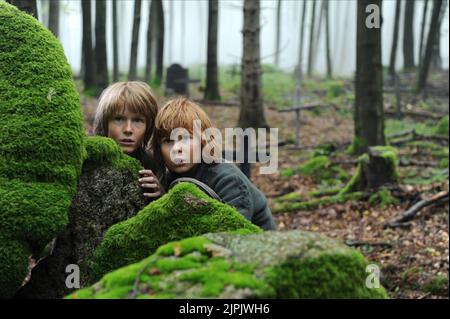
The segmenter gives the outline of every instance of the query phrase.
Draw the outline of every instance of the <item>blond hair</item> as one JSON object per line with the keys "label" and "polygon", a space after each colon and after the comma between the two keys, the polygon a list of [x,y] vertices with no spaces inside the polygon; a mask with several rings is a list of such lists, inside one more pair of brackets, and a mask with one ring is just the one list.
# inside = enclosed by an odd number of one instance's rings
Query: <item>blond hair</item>
{"label": "blond hair", "polygon": [[[161,148],[161,140],[164,138],[169,138],[173,130],[177,128],[183,128],[187,130],[192,134],[194,130],[194,121],[199,120],[201,121],[201,130],[203,133],[206,129],[214,127],[210,119],[204,110],[200,106],[184,97],[176,97],[167,102],[158,113],[155,120],[155,133],[152,146],[155,152],[160,152]],[[202,134],[201,144],[202,148],[208,144],[212,147],[218,147],[217,141],[213,139],[204,139]],[[220,159],[216,156],[211,156],[215,161]]]}
{"label": "blond hair", "polygon": [[132,112],[143,115],[146,119],[146,130],[144,138],[144,147],[147,146],[154,132],[155,125],[155,121],[158,111],[158,103],[156,98],[152,92],[149,85],[140,81],[130,81],[126,82],[118,82],[111,85],[104,90],[100,96],[97,109],[94,120],[93,131],[94,135],[108,136],[108,124],[112,117],[123,112],[127,109]]}

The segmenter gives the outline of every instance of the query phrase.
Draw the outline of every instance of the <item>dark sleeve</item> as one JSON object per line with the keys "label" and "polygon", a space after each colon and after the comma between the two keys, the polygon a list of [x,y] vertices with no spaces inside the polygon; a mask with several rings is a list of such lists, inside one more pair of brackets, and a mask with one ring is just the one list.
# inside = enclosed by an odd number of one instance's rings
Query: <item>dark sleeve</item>
{"label": "dark sleeve", "polygon": [[229,175],[223,177],[219,179],[214,188],[215,191],[224,202],[229,205],[235,207],[237,211],[247,219],[247,220],[252,221],[254,208],[250,196],[250,191],[248,187],[240,177],[236,175]]}

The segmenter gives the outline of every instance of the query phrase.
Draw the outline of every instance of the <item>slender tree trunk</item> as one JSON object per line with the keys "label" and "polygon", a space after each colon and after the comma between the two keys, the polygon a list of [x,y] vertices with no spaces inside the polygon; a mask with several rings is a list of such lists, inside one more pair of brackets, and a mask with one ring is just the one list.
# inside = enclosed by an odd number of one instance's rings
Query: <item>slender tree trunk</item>
{"label": "slender tree trunk", "polygon": [[303,73],[302,67],[303,61],[303,51],[304,35],[304,31],[306,15],[307,1],[303,0],[302,16],[300,32],[299,47],[298,52],[297,71],[297,75],[298,83],[300,83],[302,79]]}
{"label": "slender tree trunk", "polygon": [[169,46],[168,51],[168,63],[170,63],[170,65],[173,61],[173,35],[174,29],[173,31],[174,20],[173,1],[169,1],[169,27],[168,46]]}
{"label": "slender tree trunk", "polygon": [[99,91],[96,93],[101,93],[102,90],[108,86],[109,81],[108,76],[107,61],[106,38],[106,1],[102,0],[96,0],[95,26],[95,36],[96,42],[95,51],[96,63],[97,83]]}
{"label": "slender tree trunk", "polygon": [[399,25],[400,18],[401,12],[401,0],[397,0],[396,4],[394,25],[393,38],[390,57],[389,72],[390,75],[392,79],[394,78],[395,74],[395,69],[397,50],[398,43]]}
{"label": "slender tree trunk", "polygon": [[315,21],[316,1],[313,1],[312,11],[311,16],[310,35],[309,47],[308,64],[307,71],[307,75],[310,76],[312,75],[313,59],[314,36],[315,22]]}
{"label": "slender tree trunk", "polygon": [[355,136],[354,147],[356,153],[366,152],[369,146],[380,145],[385,145],[383,100],[382,79],[381,48],[381,28],[368,28],[366,25],[366,19],[369,13],[366,13],[366,8],[369,4],[373,4],[377,5],[381,13],[381,0],[359,0],[357,3],[357,55],[356,68],[355,91]]}
{"label": "slender tree trunk", "polygon": [[29,14],[34,16],[37,20],[38,17],[37,2],[36,0],[8,0],[6,1],[15,6],[19,9]]}
{"label": "slender tree trunk", "polygon": [[154,0],[156,7],[156,15],[157,19],[156,23],[158,27],[157,29],[157,33],[155,34],[156,42],[156,79],[155,84],[159,86],[162,80],[163,76],[163,72],[164,40],[164,12],[163,7],[162,0]]}
{"label": "slender tree trunk", "polygon": [[117,8],[117,0],[112,0],[112,24],[113,52],[113,82],[115,82],[119,81],[119,66],[118,59],[119,61],[118,40],[118,29]]}
{"label": "slender tree trunk", "polygon": [[134,5],[133,27],[132,32],[131,50],[130,57],[129,73],[128,78],[130,80],[137,80],[137,60],[138,50],[139,38],[139,34],[141,15],[141,8],[142,0],[135,0]]}
{"label": "slender tree trunk", "polygon": [[419,56],[419,69],[422,62],[423,57],[423,53],[424,47],[423,48],[425,31],[426,20],[428,8],[428,4],[429,0],[424,0],[424,7],[422,16],[421,27],[420,39]]}
{"label": "slender tree trunk", "polygon": [[218,35],[218,0],[209,0],[208,5],[208,37],[207,60],[206,85],[205,92],[204,96],[205,100],[220,100],[220,97],[218,81],[217,49]]}
{"label": "slender tree trunk", "polygon": [[324,6],[325,0],[322,0],[321,3],[319,15],[319,19],[317,24],[317,28],[314,39],[313,54],[313,59],[312,66],[314,70],[314,67],[316,62],[316,58],[320,41],[322,31],[322,27],[324,14]]}
{"label": "slender tree trunk", "polygon": [[[440,54],[441,32],[441,27],[443,18],[442,17],[439,21],[438,25],[437,30],[438,35],[436,36],[434,45],[433,46],[431,61],[431,66],[430,66],[432,71],[438,71],[442,70],[442,59]],[[443,3],[441,7],[441,17],[445,14],[447,2],[446,0],[443,0]]]}
{"label": "slender tree trunk", "polygon": [[181,33],[180,31],[181,39],[181,63],[184,64],[185,62],[184,57],[185,59],[185,55],[184,53],[186,49],[185,46],[185,33],[186,25],[185,18],[186,14],[185,3],[183,0],[181,3]]}
{"label": "slender tree trunk", "polygon": [[275,44],[276,42],[275,49],[275,61],[274,61],[276,66],[279,67],[280,47],[280,41],[281,33],[280,35],[281,25],[281,0],[278,0],[277,3],[277,10],[276,21],[276,25]]}
{"label": "slender tree trunk", "polygon": [[241,106],[239,118],[239,127],[243,128],[259,128],[268,127],[265,117],[262,98],[261,83],[260,46],[260,5],[259,1],[249,0],[244,0],[244,7],[243,45],[243,53],[241,65]]}
{"label": "slender tree trunk", "polygon": [[324,8],[326,32],[326,51],[327,71],[327,78],[331,79],[332,77],[332,66],[331,57],[330,38],[329,19],[330,19],[329,12],[329,1],[327,0],[324,3]]}
{"label": "slender tree trunk", "polygon": [[423,61],[420,68],[418,80],[416,87],[416,92],[422,92],[426,88],[426,84],[432,55],[433,46],[436,40],[435,38],[439,35],[438,29],[441,18],[442,20],[441,10],[443,2],[442,0],[433,0],[433,5],[431,21],[426,44]]}
{"label": "slender tree trunk", "polygon": [[82,54],[83,58],[82,69],[85,90],[91,88],[96,87],[96,69],[95,60],[92,37],[91,0],[81,0],[83,31],[82,36]]}
{"label": "slender tree trunk", "polygon": [[146,44],[147,42],[146,60],[145,74],[144,79],[145,77],[145,82],[149,83],[151,81],[152,65],[152,53],[153,49],[152,36],[154,21],[154,8],[153,10],[154,5],[153,0],[149,5],[149,16],[147,32],[147,35]]}
{"label": "slender tree trunk", "polygon": [[59,37],[59,24],[60,6],[60,2],[56,0],[50,0],[49,7],[49,18],[48,29],[57,37]]}
{"label": "slender tree trunk", "polygon": [[413,29],[414,25],[414,12],[415,0],[406,0],[405,3],[404,28],[403,47],[404,65],[404,69],[409,70],[407,69],[412,69],[415,67],[414,56],[414,33]]}

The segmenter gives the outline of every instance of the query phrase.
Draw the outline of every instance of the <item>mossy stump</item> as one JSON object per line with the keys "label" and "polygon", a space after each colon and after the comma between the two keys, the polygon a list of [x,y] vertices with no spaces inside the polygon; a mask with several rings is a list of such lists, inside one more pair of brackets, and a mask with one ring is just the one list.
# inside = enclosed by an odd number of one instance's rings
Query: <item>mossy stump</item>
{"label": "mossy stump", "polygon": [[376,190],[382,186],[397,185],[398,181],[398,174],[397,170],[398,164],[397,154],[394,148],[387,146],[376,146],[374,147],[370,147],[368,152],[359,157],[358,162],[358,166],[355,174],[347,185],[342,191],[341,194],[359,191]]}
{"label": "mossy stump", "polygon": [[368,262],[357,250],[347,247],[343,243],[316,233],[299,231],[283,232],[268,232],[254,234],[214,233],[173,242],[160,247],[153,255],[137,263],[119,269],[107,274],[93,286],[77,291],[68,296],[68,299],[121,298],[247,298],[388,298],[385,290],[375,281],[371,280],[367,271]]}
{"label": "mossy stump", "polygon": [[36,19],[4,1],[0,1],[0,116],[2,124],[0,135],[0,298],[10,298],[22,284],[28,273],[30,257],[39,255],[44,248],[68,223],[68,211],[85,155],[83,143],[84,129],[79,99],[72,77],[72,73],[61,45],[51,32],[44,28]]}

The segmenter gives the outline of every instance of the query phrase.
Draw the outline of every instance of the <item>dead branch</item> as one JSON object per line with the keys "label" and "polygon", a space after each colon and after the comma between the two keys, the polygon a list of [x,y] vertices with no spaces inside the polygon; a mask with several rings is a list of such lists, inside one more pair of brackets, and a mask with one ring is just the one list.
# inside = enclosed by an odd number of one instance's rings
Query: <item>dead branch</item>
{"label": "dead branch", "polygon": [[348,240],[344,242],[347,246],[355,247],[364,246],[383,247],[390,248],[394,247],[392,246],[394,245],[388,242],[379,242],[361,241],[354,241]]}
{"label": "dead branch", "polygon": [[448,145],[450,139],[446,136],[425,135],[422,135],[417,133],[413,130],[411,133],[412,135],[413,136],[409,137],[395,141],[391,141],[390,143],[392,146],[396,146],[410,142],[415,141],[434,141],[440,143],[442,143]]}
{"label": "dead branch", "polygon": [[445,202],[448,202],[449,191],[443,191],[436,194],[430,198],[428,198],[421,200],[415,204],[410,208],[396,217],[392,219],[387,223],[386,222],[385,227],[389,227],[393,228],[398,227],[414,218],[417,213],[424,208],[433,204]]}

